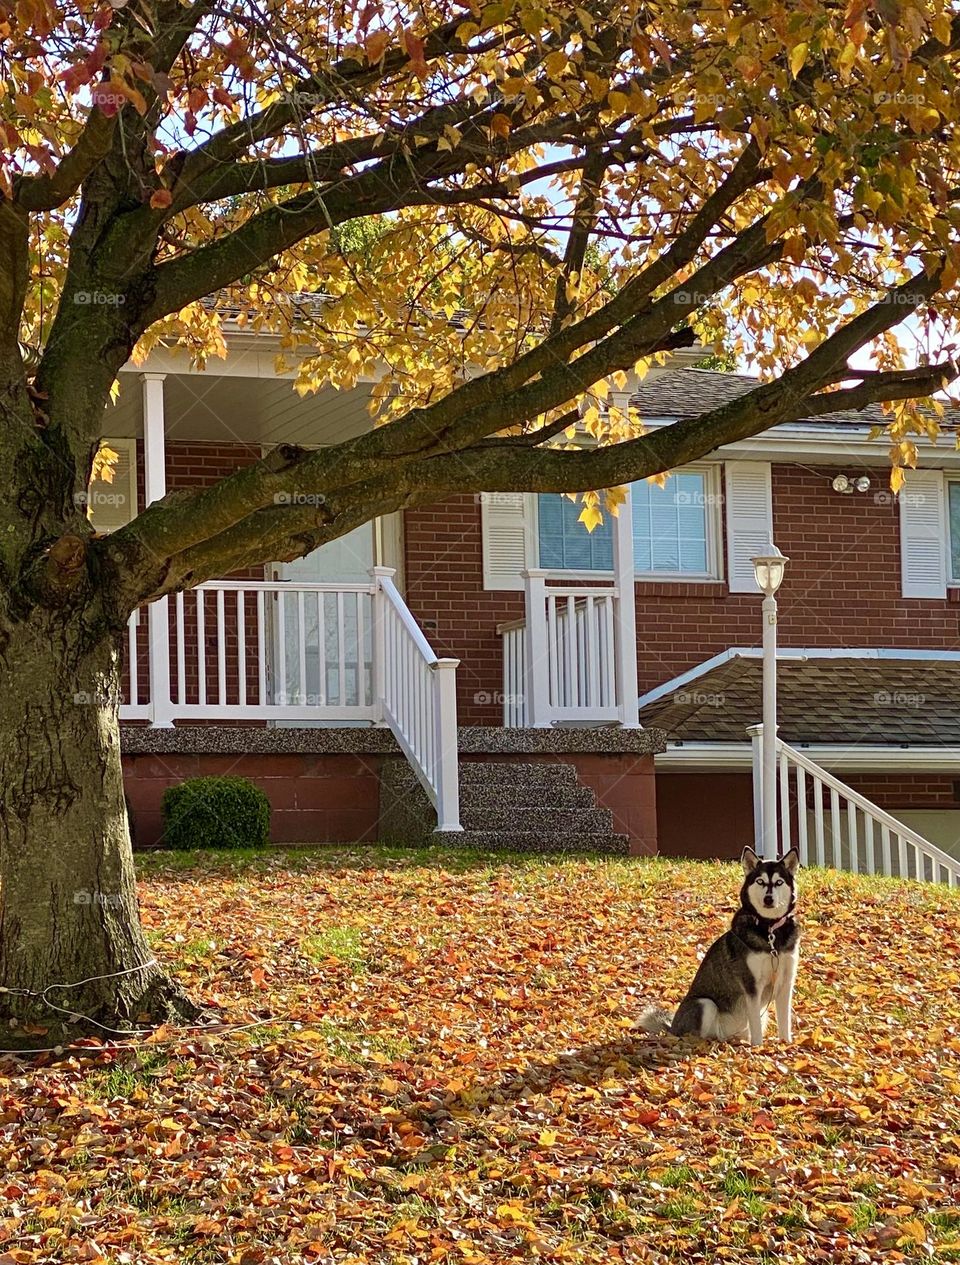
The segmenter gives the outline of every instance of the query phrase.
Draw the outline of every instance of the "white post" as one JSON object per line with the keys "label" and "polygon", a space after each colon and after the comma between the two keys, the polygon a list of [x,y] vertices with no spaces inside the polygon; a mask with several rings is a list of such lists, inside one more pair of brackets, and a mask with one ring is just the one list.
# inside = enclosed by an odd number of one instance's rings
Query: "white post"
{"label": "white post", "polygon": [[374,724],[380,725],[384,724],[384,708],[386,676],[386,600],[383,593],[382,584],[384,579],[393,579],[395,572],[394,568],[379,565],[368,569],[373,583],[372,604],[371,668],[372,680],[372,718]]}
{"label": "white post", "polygon": [[763,767],[762,788],[763,828],[759,856],[774,860],[778,855],[777,822],[777,756],[776,752],[777,718],[776,678],[777,674],[776,652],[777,644],[777,601],[773,595],[764,596],[762,607],[763,630],[762,639],[763,666],[762,683],[762,763]]}
{"label": "white post", "polygon": [[625,499],[619,508],[619,515],[613,519],[613,537],[616,596],[615,650],[617,699],[620,724],[625,727],[638,728],[638,695],[637,640],[635,598],[635,572],[632,527],[632,492],[629,483],[625,489]]}
{"label": "white post", "polygon": [[524,678],[526,725],[532,728],[546,728],[550,726],[549,709],[549,660],[548,631],[546,611],[546,571],[538,568],[525,570],[522,574],[525,586],[525,614],[526,622]]}
{"label": "white post", "polygon": [[[165,462],[164,374],[147,373],[141,375],[142,387],[145,506],[162,498],[166,493]],[[148,606],[148,640],[151,722],[154,727],[173,727],[173,707],[171,698],[170,675],[168,598],[162,597]],[[134,663],[130,672],[137,671]]]}
{"label": "white post", "polygon": [[438,660],[431,666],[435,676],[435,731],[437,758],[437,831],[460,832],[459,800],[458,735],[456,693],[456,671],[460,660],[447,658]]}
{"label": "white post", "polygon": [[747,732],[751,738],[752,752],[752,775],[753,805],[754,839],[755,847],[760,847],[763,835],[762,784],[762,744],[763,724],[748,727]]}

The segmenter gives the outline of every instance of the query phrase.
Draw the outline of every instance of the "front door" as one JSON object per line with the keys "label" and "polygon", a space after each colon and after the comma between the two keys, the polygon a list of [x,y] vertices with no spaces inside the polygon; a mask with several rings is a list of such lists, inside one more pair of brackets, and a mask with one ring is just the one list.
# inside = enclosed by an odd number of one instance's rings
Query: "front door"
{"label": "front door", "polygon": [[[279,594],[273,602],[271,689],[274,701],[289,705],[346,708],[362,706],[368,701],[370,654],[369,598],[364,594],[296,590],[296,583],[367,584],[375,556],[374,525],[370,522],[291,563],[274,564],[270,578],[291,584],[292,592]],[[279,725],[332,724],[352,723],[348,720],[332,718],[325,721],[290,720],[274,722]]]}

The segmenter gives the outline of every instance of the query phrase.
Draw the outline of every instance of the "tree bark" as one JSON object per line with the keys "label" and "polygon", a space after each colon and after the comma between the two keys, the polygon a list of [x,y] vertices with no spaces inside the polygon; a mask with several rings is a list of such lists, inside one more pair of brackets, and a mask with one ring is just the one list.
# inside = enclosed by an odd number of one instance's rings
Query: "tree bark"
{"label": "tree bark", "polygon": [[[23,623],[0,625],[0,659],[4,667],[0,709],[0,978],[0,1018],[46,1022],[54,1029],[93,1031],[196,1015],[196,1011],[158,966],[144,937],[138,914],[131,845],[122,782],[119,729],[119,635],[90,607],[69,612],[34,609]],[[70,1021],[75,1014],[91,1022]]]}

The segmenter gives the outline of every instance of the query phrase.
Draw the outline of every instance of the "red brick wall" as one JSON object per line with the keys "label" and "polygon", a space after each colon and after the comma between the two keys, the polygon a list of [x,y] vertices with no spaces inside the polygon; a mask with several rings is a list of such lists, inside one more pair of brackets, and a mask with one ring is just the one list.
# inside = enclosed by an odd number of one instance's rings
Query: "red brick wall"
{"label": "red brick wall", "polygon": [[[792,463],[772,467],[775,542],[791,560],[780,596],[780,641],[786,647],[838,647],[957,648],[960,644],[960,606],[950,600],[903,599],[900,595],[899,512],[886,493],[884,471],[873,471],[871,492],[840,496],[829,487],[837,468],[813,470]],[[462,660],[459,672],[460,716],[464,724],[500,724],[501,648],[495,624],[522,616],[522,593],[483,591],[479,501],[473,496],[461,496],[432,507],[407,511],[405,519],[407,601],[438,649]],[[756,646],[760,639],[759,596],[729,593],[724,583],[641,582],[637,584],[638,663],[641,693],[733,646]]]}
{"label": "red brick wall", "polygon": [[431,507],[406,511],[404,529],[406,601],[438,654],[461,659],[458,671],[458,719],[464,725],[500,725],[502,721],[502,676],[501,643],[496,624],[523,617],[523,593],[519,592],[488,592],[483,590],[480,508],[479,497],[461,496]]}
{"label": "red brick wall", "polygon": [[379,805],[378,758],[353,755],[259,755],[253,756],[123,756],[124,785],[132,815],[135,847],[148,848],[162,843],[161,801],[166,788],[191,777],[229,775],[247,777],[264,790],[272,806],[271,838],[274,843],[370,842],[376,840]]}
{"label": "red brick wall", "polygon": [[[752,780],[749,772],[689,772],[660,769],[656,776],[657,834],[660,854],[704,858],[737,858],[744,846],[754,842]],[[906,773],[841,774],[842,780],[895,817],[901,811],[917,808],[942,808],[960,810],[960,781],[948,774],[918,774]]]}

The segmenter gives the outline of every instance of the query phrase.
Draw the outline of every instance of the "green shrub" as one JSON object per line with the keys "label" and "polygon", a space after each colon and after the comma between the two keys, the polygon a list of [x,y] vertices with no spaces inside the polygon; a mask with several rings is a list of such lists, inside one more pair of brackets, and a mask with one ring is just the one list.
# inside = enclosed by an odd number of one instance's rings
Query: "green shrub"
{"label": "green shrub", "polygon": [[269,844],[270,805],[266,795],[250,781],[241,777],[222,776],[191,779],[170,787],[164,793],[162,804],[164,820],[164,843],[172,849],[261,847]]}

